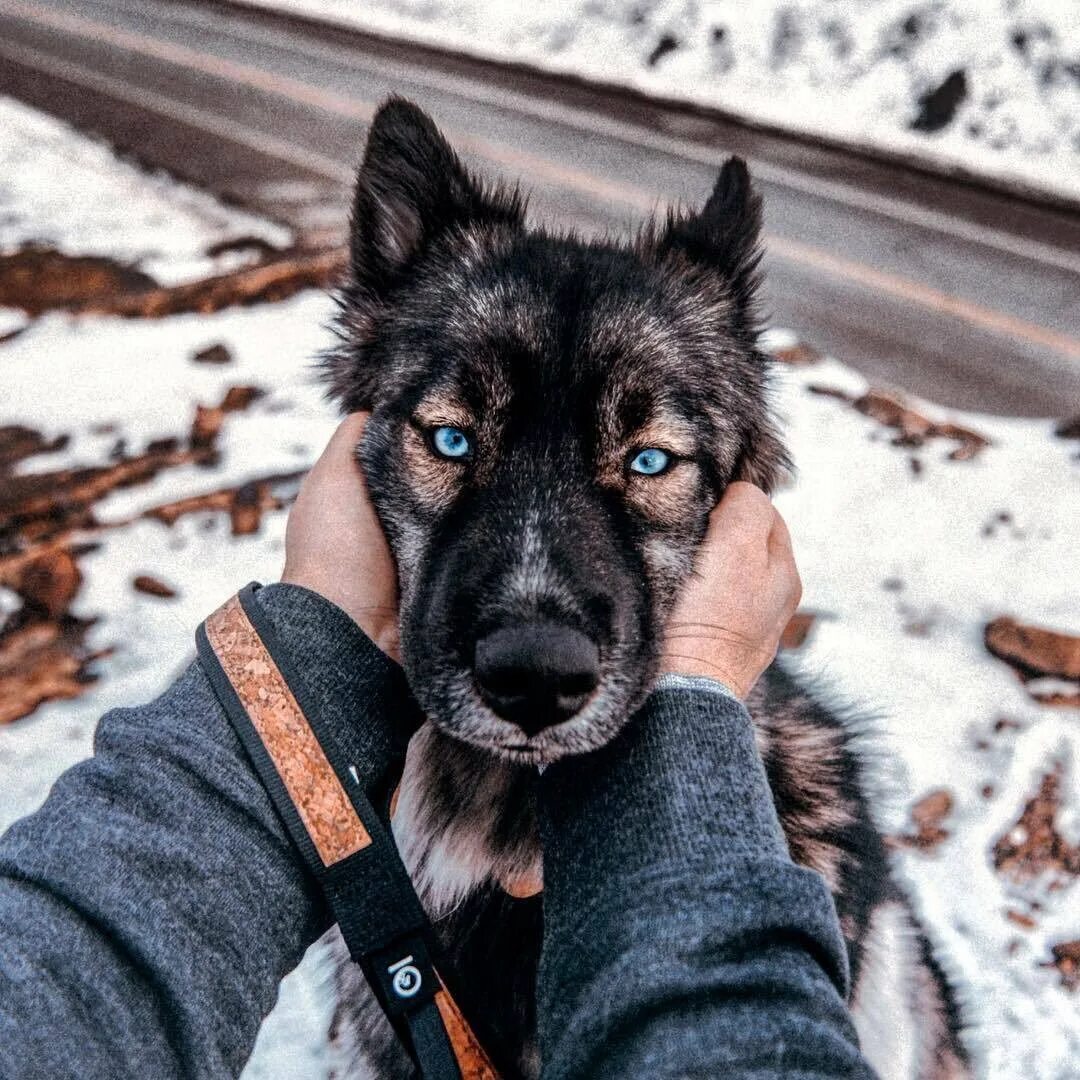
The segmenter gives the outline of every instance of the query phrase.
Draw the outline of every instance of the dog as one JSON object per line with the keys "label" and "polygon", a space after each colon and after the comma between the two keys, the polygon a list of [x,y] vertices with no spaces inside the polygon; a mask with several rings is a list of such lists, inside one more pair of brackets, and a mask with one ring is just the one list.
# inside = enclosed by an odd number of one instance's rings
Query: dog
{"label": "dog", "polygon": [[[622,729],[657,679],[662,628],[702,542],[710,510],[733,479],[771,491],[790,464],[768,404],[769,361],[758,346],[761,203],[742,160],[727,160],[705,205],[646,224],[632,242],[584,239],[526,225],[526,201],[517,188],[486,185],[469,173],[428,116],[404,99],[390,99],[373,120],[354,193],[349,276],[339,295],[338,342],[324,361],[329,392],[344,410],[372,410],[358,456],[399,570],[402,658],[411,688],[428,719],[410,745],[393,824],[402,855],[455,968],[465,1001],[525,1077],[538,1076],[534,984],[541,943],[540,854],[534,819],[537,767],[603,746]],[[891,866],[873,817],[856,722],[830,710],[774,664],[748,702],[775,802],[794,860],[821,872],[833,892],[849,952],[855,1021],[866,1056],[883,1077],[943,1080],[970,1075],[954,996]],[[350,1059],[350,1076],[410,1076],[409,1061],[352,964],[340,966],[334,1038]]]}

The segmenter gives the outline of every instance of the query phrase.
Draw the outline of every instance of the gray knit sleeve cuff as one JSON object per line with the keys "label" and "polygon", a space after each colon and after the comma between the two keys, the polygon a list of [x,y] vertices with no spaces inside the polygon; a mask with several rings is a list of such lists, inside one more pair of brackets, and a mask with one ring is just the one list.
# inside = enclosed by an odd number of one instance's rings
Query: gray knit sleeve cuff
{"label": "gray knit sleeve cuff", "polygon": [[725,684],[715,679],[699,675],[689,675],[674,673],[662,674],[654,686],[654,690],[683,690],[696,691],[719,695],[741,703],[742,699],[737,696],[732,689]]}

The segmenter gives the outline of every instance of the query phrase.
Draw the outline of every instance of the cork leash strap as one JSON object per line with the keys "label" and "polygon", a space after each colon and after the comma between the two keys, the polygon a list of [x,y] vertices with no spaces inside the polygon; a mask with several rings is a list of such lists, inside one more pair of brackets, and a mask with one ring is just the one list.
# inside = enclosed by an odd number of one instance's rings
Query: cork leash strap
{"label": "cork leash strap", "polygon": [[198,655],[216,694],[251,759],[293,841],[324,892],[354,961],[361,966],[382,1008],[413,1057],[424,1080],[499,1080],[499,1074],[433,965],[438,945],[390,834],[329,738],[318,738],[318,714],[253,595],[258,586],[251,583],[210,616],[197,632]]}

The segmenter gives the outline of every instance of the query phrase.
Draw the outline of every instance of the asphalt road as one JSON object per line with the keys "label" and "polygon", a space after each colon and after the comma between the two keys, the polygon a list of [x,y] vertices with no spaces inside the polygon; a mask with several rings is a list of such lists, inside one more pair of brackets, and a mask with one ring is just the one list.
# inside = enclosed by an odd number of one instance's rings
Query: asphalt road
{"label": "asphalt road", "polygon": [[520,178],[533,192],[534,215],[588,232],[629,229],[646,214],[674,200],[702,200],[727,152],[747,156],[766,200],[767,302],[773,320],[859,368],[877,383],[897,386],[952,406],[1011,415],[1062,416],[1080,412],[1080,214],[980,189],[973,185],[751,129],[679,108],[275,16],[208,0],[0,0],[0,90],[99,133],[126,151],[293,225],[308,243],[338,242],[345,232],[350,181],[372,111],[389,92],[404,94],[430,110],[463,155],[485,173]]}

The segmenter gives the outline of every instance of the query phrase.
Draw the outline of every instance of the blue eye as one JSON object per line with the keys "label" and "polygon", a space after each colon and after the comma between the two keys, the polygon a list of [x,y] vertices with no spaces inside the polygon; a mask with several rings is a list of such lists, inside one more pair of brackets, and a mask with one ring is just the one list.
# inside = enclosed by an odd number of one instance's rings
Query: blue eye
{"label": "blue eye", "polygon": [[448,426],[442,426],[434,430],[432,437],[432,443],[437,453],[446,458],[453,459],[460,459],[466,457],[472,448],[467,436],[459,429]]}
{"label": "blue eye", "polygon": [[670,465],[671,459],[668,453],[658,448],[646,448],[637,453],[630,463],[631,470],[647,476],[654,476],[663,473]]}

